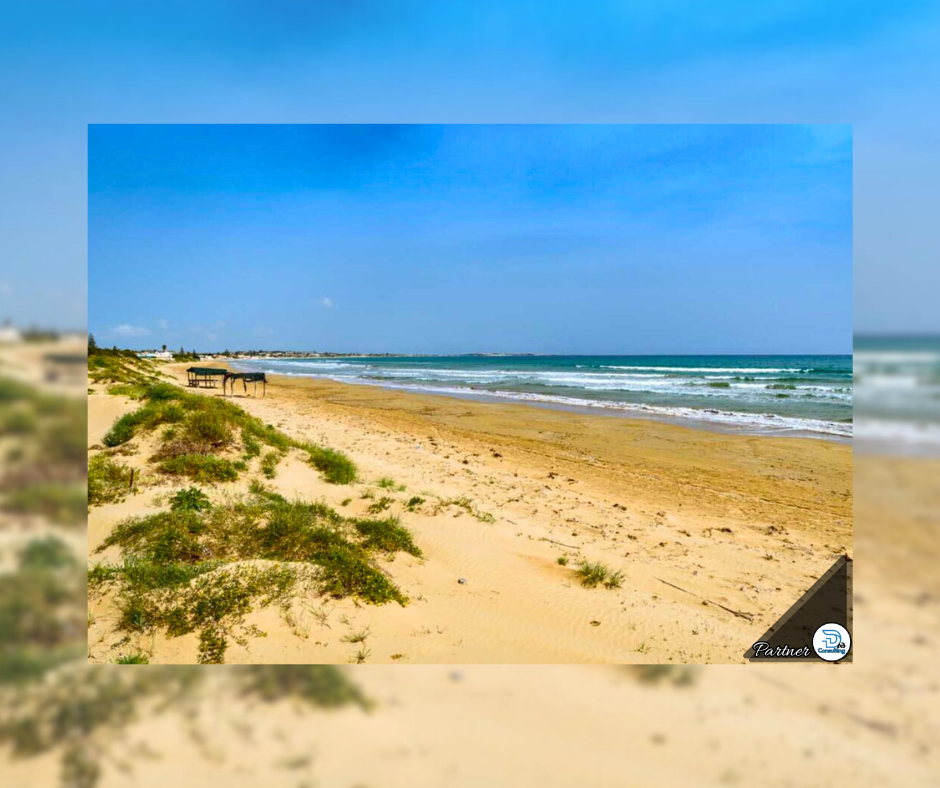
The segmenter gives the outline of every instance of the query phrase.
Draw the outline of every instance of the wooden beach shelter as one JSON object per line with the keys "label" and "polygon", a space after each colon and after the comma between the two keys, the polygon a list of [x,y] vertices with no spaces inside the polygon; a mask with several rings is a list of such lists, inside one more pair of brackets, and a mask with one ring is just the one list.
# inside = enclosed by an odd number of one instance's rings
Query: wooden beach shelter
{"label": "wooden beach shelter", "polygon": [[192,387],[215,388],[217,384],[217,380],[221,379],[224,388],[225,377],[229,374],[227,370],[221,368],[201,367],[191,367],[187,369],[188,385]]}
{"label": "wooden beach shelter", "polygon": [[257,384],[262,382],[263,390],[263,396],[266,396],[266,374],[263,372],[249,372],[247,373],[227,373],[223,381],[223,393],[225,393],[225,388],[227,383],[231,383],[231,392],[234,397],[234,385],[237,380],[242,380],[245,393],[247,393],[247,383],[251,381],[254,385],[254,394],[257,395]]}

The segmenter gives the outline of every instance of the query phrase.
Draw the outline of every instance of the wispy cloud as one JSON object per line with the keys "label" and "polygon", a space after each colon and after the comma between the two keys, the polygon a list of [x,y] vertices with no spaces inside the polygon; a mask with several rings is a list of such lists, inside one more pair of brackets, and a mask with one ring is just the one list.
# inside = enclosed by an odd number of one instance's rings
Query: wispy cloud
{"label": "wispy cloud", "polygon": [[335,303],[330,297],[324,296],[319,300],[319,304],[325,308],[330,309],[335,308]]}
{"label": "wispy cloud", "polygon": [[140,337],[149,335],[151,333],[148,328],[141,326],[137,326],[124,323],[110,329],[110,332],[115,335],[125,337]]}

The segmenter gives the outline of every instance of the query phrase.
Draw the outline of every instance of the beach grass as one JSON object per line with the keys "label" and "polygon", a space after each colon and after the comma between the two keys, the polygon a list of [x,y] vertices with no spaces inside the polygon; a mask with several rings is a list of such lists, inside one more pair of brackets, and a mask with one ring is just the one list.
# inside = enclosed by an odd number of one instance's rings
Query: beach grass
{"label": "beach grass", "polygon": [[620,588],[624,579],[624,573],[619,570],[612,570],[601,562],[582,561],[575,572],[582,586],[589,588],[594,588],[602,584],[608,589]]}
{"label": "beach grass", "polygon": [[390,508],[394,501],[391,497],[383,496],[375,501],[367,507],[367,512],[370,514],[378,514]]}
{"label": "beach grass", "polygon": [[211,508],[211,503],[208,497],[200,488],[191,487],[177,491],[170,499],[171,510],[205,511]]}
{"label": "beach grass", "polygon": [[89,459],[88,468],[87,506],[93,506],[122,501],[130,491],[131,468],[118,462],[103,454],[97,454]]}
{"label": "beach grass", "polygon": [[264,476],[270,479],[276,477],[277,468],[282,456],[281,451],[273,450],[266,453],[261,459],[260,468]]}
{"label": "beach grass", "polygon": [[143,664],[149,664],[149,658],[146,654],[139,652],[135,653],[119,655],[115,662],[117,664],[132,664],[136,665]]}
{"label": "beach grass", "polygon": [[98,553],[115,546],[121,549],[123,564],[98,564],[89,570],[88,588],[95,593],[113,589],[120,612],[118,628],[132,634],[162,630],[172,637],[197,631],[199,638],[199,661],[209,664],[223,662],[231,639],[244,643],[244,619],[252,610],[274,604],[287,607],[292,596],[308,588],[335,598],[352,597],[371,604],[408,603],[407,597],[376,564],[376,556],[405,552],[420,558],[422,554],[409,532],[395,519],[345,518],[323,503],[290,501],[254,481],[249,495],[212,505],[197,487],[178,491],[171,500],[171,509],[119,521],[97,549]]}
{"label": "beach grass", "polygon": [[397,518],[392,517],[382,520],[358,519],[354,521],[354,525],[359,534],[364,538],[362,545],[366,550],[376,550],[391,554],[398,552],[406,552],[416,557],[421,557],[422,553],[420,549],[414,542],[410,531],[401,526]]}
{"label": "beach grass", "polygon": [[134,351],[99,348],[89,348],[88,363],[88,372],[90,380],[94,383],[102,383],[111,384],[107,390],[109,394],[125,396],[139,399],[147,387],[160,380],[162,375],[154,363],[139,357]]}
{"label": "beach grass", "polygon": [[106,389],[108,394],[116,396],[123,396],[137,400],[141,399],[144,395],[146,390],[145,386],[137,383],[119,383],[110,385]]}
{"label": "beach grass", "polygon": [[410,512],[413,512],[417,510],[425,503],[425,499],[420,496],[412,496],[405,505],[405,509]]}
{"label": "beach grass", "polygon": [[197,482],[208,483],[235,481],[238,477],[238,472],[231,460],[210,455],[196,454],[185,454],[163,461],[158,465],[158,469],[165,474],[183,476]]}
{"label": "beach grass", "polygon": [[477,519],[478,521],[490,524],[495,523],[495,518],[492,514],[477,509],[472,500],[465,496],[459,496],[461,497],[448,499],[440,498],[435,510],[435,514],[439,513],[442,509],[453,506],[462,509]]}
{"label": "beach grass", "polygon": [[261,455],[263,445],[271,449],[262,457],[261,469],[266,477],[273,478],[278,464],[292,448],[303,452],[308,462],[330,483],[347,484],[355,481],[357,473],[354,463],[340,452],[305,441],[295,440],[250,414],[234,403],[221,398],[193,394],[169,383],[153,382],[140,385],[142,406],[118,418],[103,439],[105,445],[112,448],[122,446],[136,436],[164,427],[159,446],[153,457],[161,472],[172,475],[182,475],[201,482],[223,482],[235,480],[239,472],[230,459],[218,456],[238,447],[244,461]]}

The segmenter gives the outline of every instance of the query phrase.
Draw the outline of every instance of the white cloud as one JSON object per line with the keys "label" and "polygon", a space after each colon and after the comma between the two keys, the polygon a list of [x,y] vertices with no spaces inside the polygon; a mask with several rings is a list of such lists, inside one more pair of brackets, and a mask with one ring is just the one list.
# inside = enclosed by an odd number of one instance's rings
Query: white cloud
{"label": "white cloud", "polygon": [[125,323],[109,329],[111,333],[123,337],[140,337],[149,335],[151,331],[147,328],[142,326],[137,326]]}
{"label": "white cloud", "polygon": [[319,300],[319,304],[325,308],[330,309],[335,307],[335,303],[330,297],[324,296]]}

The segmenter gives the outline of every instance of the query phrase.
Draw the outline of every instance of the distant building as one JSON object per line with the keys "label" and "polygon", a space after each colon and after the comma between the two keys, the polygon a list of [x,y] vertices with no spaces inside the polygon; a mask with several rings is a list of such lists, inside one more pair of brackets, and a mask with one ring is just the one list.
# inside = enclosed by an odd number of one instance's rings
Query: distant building
{"label": "distant building", "polygon": [[149,358],[159,360],[173,360],[173,353],[169,351],[149,351],[147,352],[142,352],[138,354],[141,358]]}
{"label": "distant building", "polygon": [[20,331],[8,320],[0,328],[0,344],[14,344],[22,341],[22,336]]}

